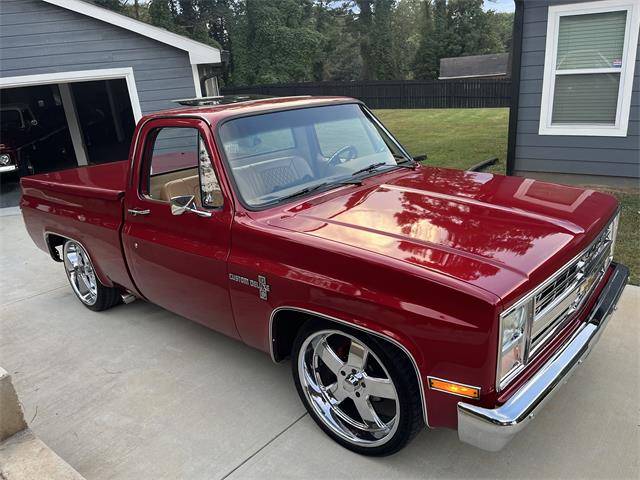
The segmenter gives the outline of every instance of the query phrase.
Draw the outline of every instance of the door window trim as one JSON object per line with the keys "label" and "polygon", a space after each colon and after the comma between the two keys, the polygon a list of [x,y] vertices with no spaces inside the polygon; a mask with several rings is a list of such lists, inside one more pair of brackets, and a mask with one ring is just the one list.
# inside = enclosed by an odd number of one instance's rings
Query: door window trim
{"label": "door window trim", "polygon": [[[137,197],[141,200],[169,206],[169,202],[151,197],[149,193],[151,189],[151,165],[154,148],[159,132],[165,129],[190,129],[195,130],[198,134],[198,154],[197,165],[193,167],[178,168],[164,173],[174,173],[195,168],[197,169],[200,194],[200,200],[201,208],[214,211],[223,210],[225,205],[225,197],[220,182],[220,175],[216,167],[213,156],[206,140],[206,136],[200,124],[190,125],[155,125],[151,122],[146,133],[141,154],[141,160],[139,163],[139,179],[137,189]],[[208,155],[211,166],[213,170],[222,195],[222,204],[218,206],[211,206],[203,204],[204,194],[202,187],[202,172],[200,166],[200,161],[199,151],[201,141]],[[166,118],[161,118],[156,120],[163,120]]]}

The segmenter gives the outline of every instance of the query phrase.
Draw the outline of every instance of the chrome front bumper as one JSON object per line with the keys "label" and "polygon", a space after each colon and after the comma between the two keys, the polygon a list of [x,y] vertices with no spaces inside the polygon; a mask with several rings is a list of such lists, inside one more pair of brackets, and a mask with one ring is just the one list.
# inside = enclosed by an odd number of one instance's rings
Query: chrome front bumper
{"label": "chrome front bumper", "polygon": [[17,170],[17,166],[15,165],[8,165],[4,166],[0,166],[0,173],[4,173],[16,171]]}
{"label": "chrome front bumper", "polygon": [[599,339],[611,315],[614,310],[628,280],[629,272],[625,266],[618,264],[612,264],[614,269],[585,323],[578,329],[564,346],[526,383],[516,391],[506,403],[496,409],[489,409],[462,402],[458,403],[458,434],[461,441],[489,451],[499,451],[520,431],[525,428],[546,403],[569,378],[577,366],[583,362]]}

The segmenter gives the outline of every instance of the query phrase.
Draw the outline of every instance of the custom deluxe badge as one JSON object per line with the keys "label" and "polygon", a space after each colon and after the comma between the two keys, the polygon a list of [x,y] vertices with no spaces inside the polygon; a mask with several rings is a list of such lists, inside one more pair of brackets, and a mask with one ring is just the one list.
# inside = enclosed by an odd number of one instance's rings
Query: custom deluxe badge
{"label": "custom deluxe badge", "polygon": [[268,295],[270,291],[270,287],[265,276],[258,276],[257,280],[250,279],[233,273],[229,273],[229,280],[258,289],[259,293],[260,299],[264,300],[268,300]]}

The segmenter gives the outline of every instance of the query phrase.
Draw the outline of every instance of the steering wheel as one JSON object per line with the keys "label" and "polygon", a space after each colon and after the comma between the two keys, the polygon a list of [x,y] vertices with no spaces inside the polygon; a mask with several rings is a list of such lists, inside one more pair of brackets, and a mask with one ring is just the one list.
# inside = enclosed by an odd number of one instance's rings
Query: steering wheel
{"label": "steering wheel", "polygon": [[[332,154],[329,159],[327,163],[332,166],[336,166],[347,162],[354,159],[358,157],[358,152],[355,146],[351,145],[345,145]],[[347,153],[348,151],[348,156],[341,157],[342,155]]]}

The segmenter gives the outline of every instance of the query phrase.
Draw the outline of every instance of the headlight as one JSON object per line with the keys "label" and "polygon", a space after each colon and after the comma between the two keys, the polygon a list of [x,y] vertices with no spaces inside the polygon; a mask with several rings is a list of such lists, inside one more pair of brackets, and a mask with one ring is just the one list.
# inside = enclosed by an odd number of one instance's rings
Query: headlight
{"label": "headlight", "polygon": [[616,240],[620,216],[620,213],[618,213],[610,224],[607,230],[606,238],[611,241],[610,253],[611,259],[613,257]]}
{"label": "headlight", "polygon": [[498,367],[498,373],[499,385],[503,384],[505,380],[519,370],[524,364],[526,351],[532,316],[532,302],[531,300],[506,312],[501,317],[500,353]]}
{"label": "headlight", "polygon": [[11,157],[7,154],[1,154],[0,157],[0,165],[5,166],[11,163]]}

